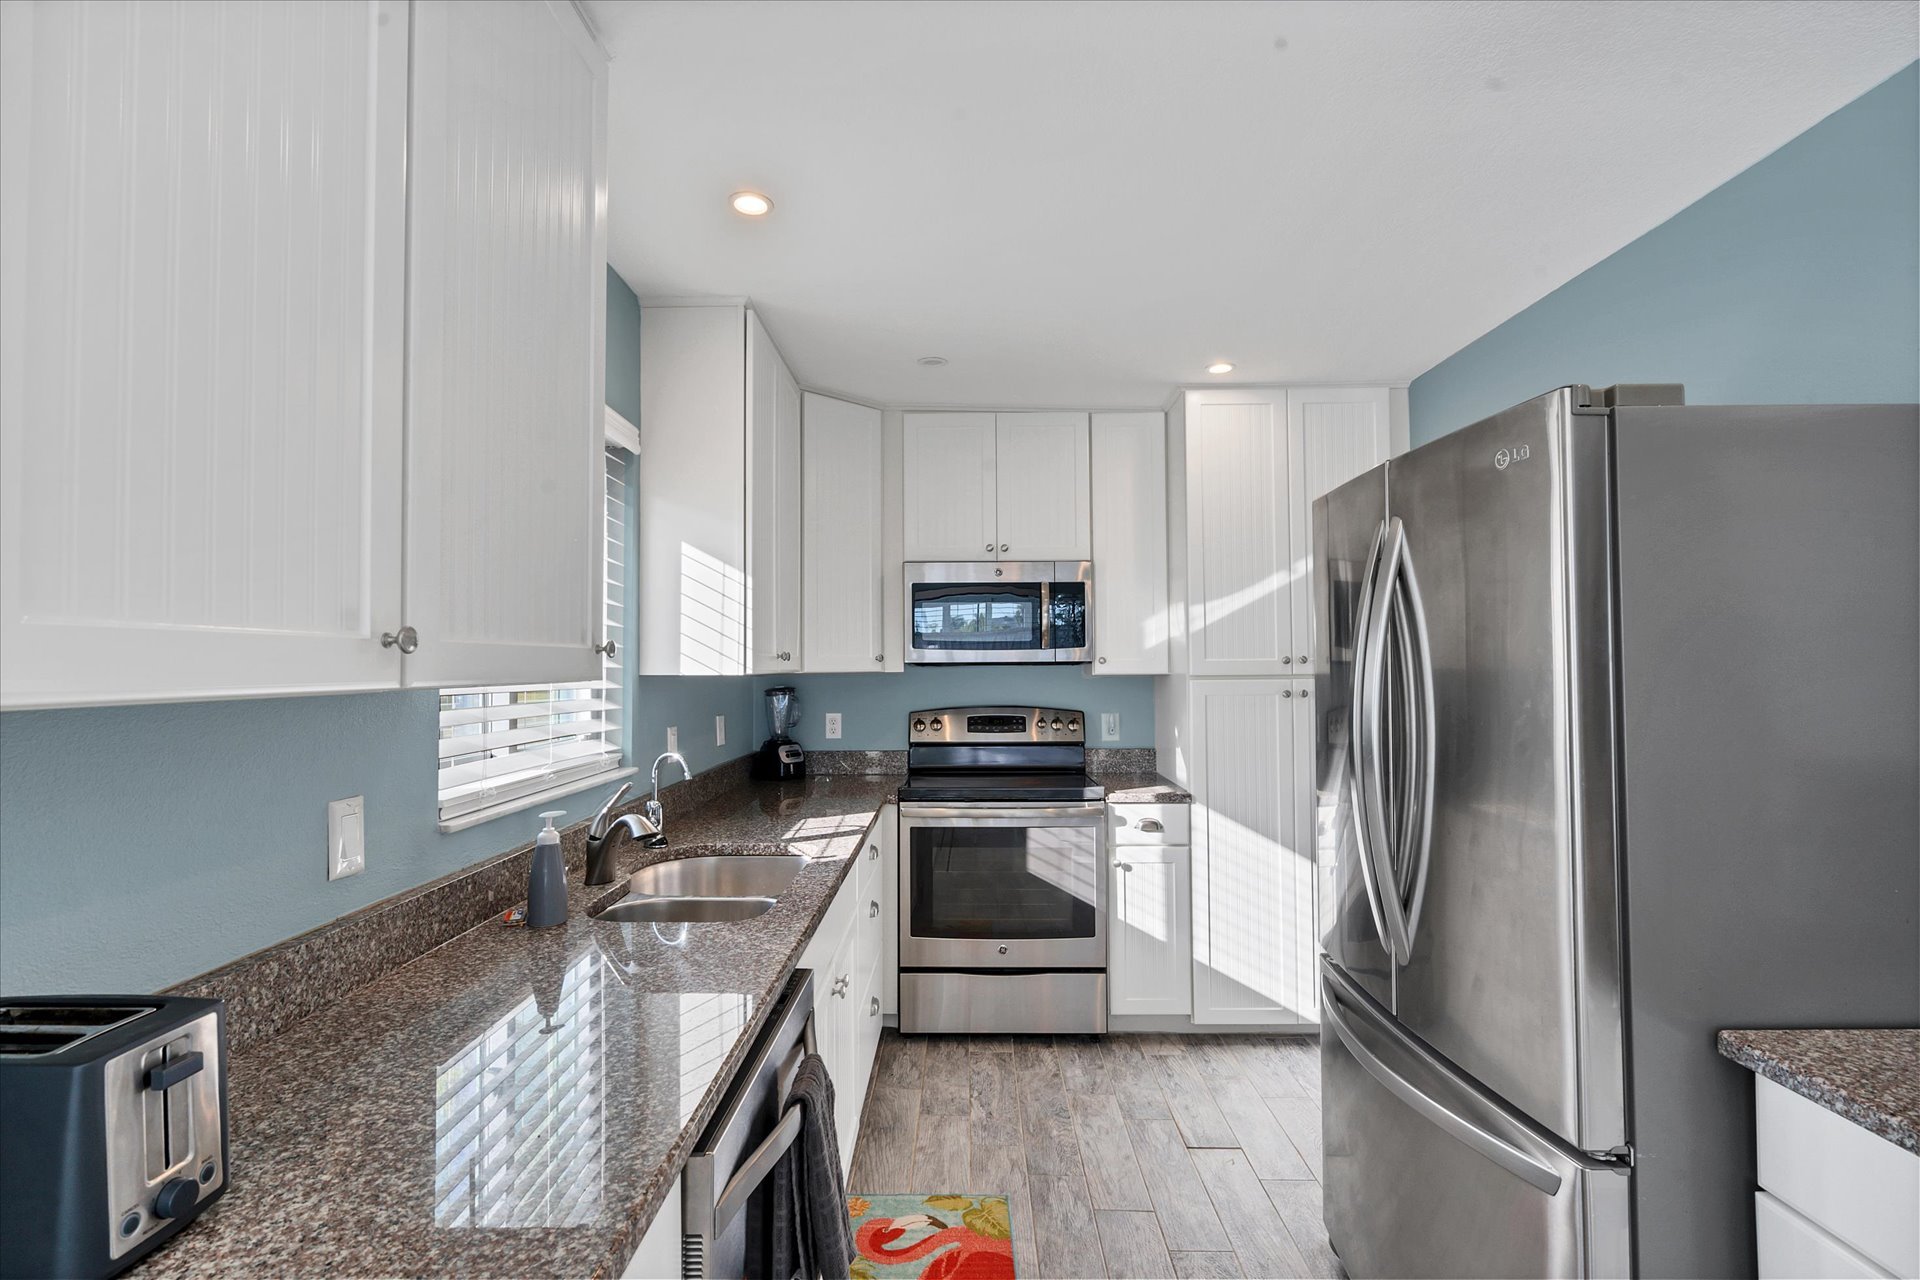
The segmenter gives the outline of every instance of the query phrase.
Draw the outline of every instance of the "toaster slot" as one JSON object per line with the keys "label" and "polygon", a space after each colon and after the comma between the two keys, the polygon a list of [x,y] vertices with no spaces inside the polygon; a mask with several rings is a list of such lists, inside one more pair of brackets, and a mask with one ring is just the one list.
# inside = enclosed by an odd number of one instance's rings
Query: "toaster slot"
{"label": "toaster slot", "polygon": [[145,1085],[141,1092],[145,1155],[145,1176],[150,1183],[156,1181],[194,1156],[193,1089],[190,1081],[203,1068],[202,1056],[193,1050],[191,1037],[182,1035],[141,1055],[139,1077]]}

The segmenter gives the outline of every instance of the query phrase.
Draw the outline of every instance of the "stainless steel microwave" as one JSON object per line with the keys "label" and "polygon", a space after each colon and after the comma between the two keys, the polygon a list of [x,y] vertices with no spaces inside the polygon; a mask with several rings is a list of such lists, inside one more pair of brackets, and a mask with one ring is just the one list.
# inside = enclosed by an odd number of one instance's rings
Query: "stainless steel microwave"
{"label": "stainless steel microwave", "polygon": [[910,562],[905,565],[905,662],[917,664],[1040,663],[1084,663],[1090,661],[1092,565],[1087,561],[989,562]]}

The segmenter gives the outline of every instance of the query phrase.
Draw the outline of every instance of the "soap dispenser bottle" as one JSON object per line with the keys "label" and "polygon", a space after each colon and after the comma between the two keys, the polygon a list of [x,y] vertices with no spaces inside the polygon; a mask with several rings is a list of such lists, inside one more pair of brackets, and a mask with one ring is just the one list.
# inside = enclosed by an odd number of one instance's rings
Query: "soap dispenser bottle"
{"label": "soap dispenser bottle", "polygon": [[567,890],[560,835],[553,822],[566,811],[548,811],[539,815],[547,822],[536,838],[529,884],[528,902],[525,924],[530,927],[551,927],[564,924],[567,917]]}

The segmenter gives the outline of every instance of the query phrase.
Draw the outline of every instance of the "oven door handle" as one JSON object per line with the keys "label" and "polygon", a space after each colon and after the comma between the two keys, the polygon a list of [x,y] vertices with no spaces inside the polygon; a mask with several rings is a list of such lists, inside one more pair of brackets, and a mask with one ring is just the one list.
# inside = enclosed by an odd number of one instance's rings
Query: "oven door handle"
{"label": "oven door handle", "polygon": [[1011,822],[1027,825],[1104,825],[1105,805],[1101,803],[1055,806],[1011,806],[977,805],[961,806],[907,803],[899,805],[899,816],[904,820],[933,820],[964,826],[970,821],[993,822],[999,824]]}

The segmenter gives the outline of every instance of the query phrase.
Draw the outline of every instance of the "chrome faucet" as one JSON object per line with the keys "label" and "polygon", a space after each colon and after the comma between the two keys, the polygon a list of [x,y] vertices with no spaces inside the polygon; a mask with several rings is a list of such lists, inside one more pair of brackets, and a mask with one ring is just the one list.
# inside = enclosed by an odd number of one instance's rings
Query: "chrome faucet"
{"label": "chrome faucet", "polygon": [[611,838],[615,830],[624,829],[630,837],[658,837],[659,828],[646,818],[636,814],[629,814],[610,821],[609,814],[631,788],[631,783],[622,783],[601,807],[590,824],[586,840],[586,864],[585,885],[611,884],[616,878],[612,854],[614,842]]}
{"label": "chrome faucet", "polygon": [[664,813],[659,799],[660,771],[662,762],[670,762],[678,765],[685,779],[691,779],[691,770],[684,758],[678,752],[666,752],[657,757],[653,763],[651,771],[652,796],[646,803],[644,812],[654,830],[647,842],[648,847],[665,847],[667,840],[664,831]]}

